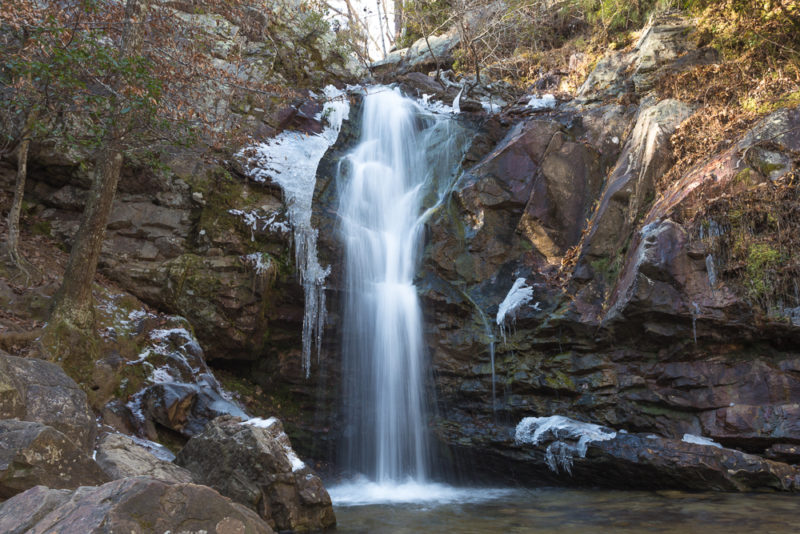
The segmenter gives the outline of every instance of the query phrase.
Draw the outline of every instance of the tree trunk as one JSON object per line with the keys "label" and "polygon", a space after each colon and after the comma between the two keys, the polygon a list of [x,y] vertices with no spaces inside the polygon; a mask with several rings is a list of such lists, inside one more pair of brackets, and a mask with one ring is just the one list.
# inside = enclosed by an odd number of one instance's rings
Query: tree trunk
{"label": "tree trunk", "polygon": [[394,9],[395,43],[400,43],[402,35],[403,25],[403,0],[394,0]]}
{"label": "tree trunk", "polygon": [[19,252],[19,234],[21,210],[24,196],[27,174],[27,162],[33,126],[38,118],[38,111],[32,110],[28,116],[17,150],[17,166],[14,196],[7,220],[8,228],[6,247],[8,256],[13,264],[26,277],[26,283],[30,281],[32,267]]}
{"label": "tree trunk", "polygon": [[[72,247],[62,286],[56,294],[48,327],[58,328],[64,326],[80,330],[89,330],[94,322],[92,294],[92,285],[105,236],[106,225],[112,208],[123,160],[122,142],[126,129],[126,124],[118,115],[120,103],[116,102],[113,106],[103,145],[96,160],[94,178],[78,232]],[[125,9],[125,19],[120,54],[121,58],[128,58],[140,53],[143,39],[143,16],[150,0],[128,0]],[[118,79],[113,85],[119,85]]]}

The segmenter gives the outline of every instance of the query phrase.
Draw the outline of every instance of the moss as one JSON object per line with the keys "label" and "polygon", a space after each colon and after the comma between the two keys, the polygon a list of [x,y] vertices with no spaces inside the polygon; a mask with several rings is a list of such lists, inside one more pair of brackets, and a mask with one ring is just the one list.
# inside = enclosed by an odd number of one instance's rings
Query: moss
{"label": "moss", "polygon": [[594,272],[602,278],[607,283],[611,283],[615,281],[621,269],[624,258],[624,251],[620,251],[613,260],[609,257],[603,257],[591,262],[590,265]]}
{"label": "moss", "polygon": [[773,285],[771,279],[771,271],[777,268],[783,260],[783,255],[777,250],[768,244],[762,243],[749,245],[746,263],[746,268],[749,290],[754,298],[763,298],[769,296],[773,291]]}
{"label": "moss", "polygon": [[55,323],[51,322],[46,327],[40,339],[42,348],[48,359],[60,364],[66,373],[82,387],[91,398],[92,392],[91,388],[94,363],[98,358],[99,352],[99,340],[94,332],[84,332],[65,323]]}
{"label": "moss", "polygon": [[561,371],[553,371],[550,373],[543,376],[544,383],[549,387],[555,390],[564,390],[575,391],[575,383],[567,374]]}
{"label": "moss", "polygon": [[784,166],[780,164],[774,163],[770,163],[765,161],[761,161],[758,163],[759,171],[763,176],[768,177],[772,172],[783,168]]}
{"label": "moss", "polygon": [[748,187],[752,185],[752,181],[751,174],[752,169],[750,167],[746,167],[739,171],[735,176],[733,181],[735,184],[739,184],[744,185]]}
{"label": "moss", "polygon": [[38,220],[31,226],[31,232],[35,235],[50,236],[52,228],[50,222],[46,220]]}

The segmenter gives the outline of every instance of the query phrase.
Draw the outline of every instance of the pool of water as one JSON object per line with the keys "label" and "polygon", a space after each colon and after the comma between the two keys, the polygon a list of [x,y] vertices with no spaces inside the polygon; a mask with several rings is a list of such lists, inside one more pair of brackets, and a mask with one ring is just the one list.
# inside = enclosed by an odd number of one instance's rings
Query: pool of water
{"label": "pool of water", "polygon": [[396,491],[376,485],[358,487],[355,483],[331,488],[338,523],[337,532],[344,534],[478,533],[593,534],[599,533],[712,534],[716,533],[731,534],[795,534],[800,532],[800,496],[780,494],[689,493],[672,491],[647,492],[631,491],[544,489],[462,489],[439,485],[415,488],[413,484],[403,485]]}

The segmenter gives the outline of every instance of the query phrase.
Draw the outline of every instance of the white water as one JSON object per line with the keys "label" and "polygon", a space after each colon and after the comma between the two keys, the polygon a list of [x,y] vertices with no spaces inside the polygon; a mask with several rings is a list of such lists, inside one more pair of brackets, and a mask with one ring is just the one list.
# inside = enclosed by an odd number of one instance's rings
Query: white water
{"label": "white water", "polygon": [[420,230],[419,218],[425,181],[424,146],[420,146],[416,116],[418,106],[395,91],[377,90],[365,98],[361,142],[347,158],[340,198],[341,235],[345,249],[345,334],[343,342],[346,376],[352,381],[350,414],[351,432],[348,459],[349,467],[380,482],[395,481],[407,477],[422,483],[428,474],[428,440],[425,417],[427,411],[423,381],[424,373],[421,312],[413,279],[416,269],[417,243]]}
{"label": "white water", "polygon": [[382,483],[377,483],[363,477],[359,477],[349,482],[330,488],[329,493],[334,504],[338,506],[351,506],[385,504],[414,504],[439,505],[451,503],[460,503],[481,502],[506,496],[513,492],[509,489],[485,488],[461,488],[434,482],[421,483],[410,479],[390,484]]}
{"label": "white water", "polygon": [[[341,163],[338,183],[339,195],[340,236],[344,246],[344,281],[343,352],[347,423],[344,465],[361,479],[333,489],[334,501],[391,500],[437,499],[443,486],[431,484],[428,429],[428,406],[425,382],[428,371],[423,341],[422,313],[414,282],[424,221],[437,208],[452,182],[453,169],[460,158],[464,137],[451,129],[451,113],[437,115],[396,91],[385,87],[368,88],[362,116],[362,133],[359,143]],[[423,202],[428,194],[436,195],[432,207],[423,212]]]}

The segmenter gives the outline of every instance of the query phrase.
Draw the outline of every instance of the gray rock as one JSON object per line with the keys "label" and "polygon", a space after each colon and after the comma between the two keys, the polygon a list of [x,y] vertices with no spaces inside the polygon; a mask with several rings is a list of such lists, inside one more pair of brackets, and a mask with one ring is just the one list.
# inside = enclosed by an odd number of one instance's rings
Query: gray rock
{"label": "gray rock", "polygon": [[584,254],[593,259],[612,256],[618,252],[643,210],[648,208],[648,203],[654,197],[656,179],[667,171],[673,163],[670,141],[670,137],[680,123],[690,116],[693,108],[679,101],[668,99],[653,105],[643,104],[632,133],[626,143],[617,163],[608,178],[588,232]]}
{"label": "gray rock", "polygon": [[276,529],[303,531],[327,528],[335,525],[335,518],[330,498],[318,477],[296,457],[278,419],[258,420],[258,424],[241,423],[238,418],[220,417],[209,424],[202,434],[192,437],[178,455],[176,463],[190,470],[198,481],[255,510]]}
{"label": "gray rock", "polygon": [[8,534],[24,534],[36,525],[39,521],[53,510],[70,499],[72,491],[64,489],[51,489],[44,486],[36,486],[0,505],[0,532]]}
{"label": "gray rock", "polygon": [[138,476],[147,476],[167,482],[178,483],[192,483],[193,479],[190,472],[170,462],[158,458],[146,449],[128,437],[121,434],[105,434],[98,443],[96,459],[97,463],[111,479],[117,479]]}
{"label": "gray rock", "polygon": [[7,498],[38,485],[43,485],[58,489],[71,489],[83,485],[94,485],[106,482],[108,478],[94,461],[68,438],[56,429],[36,422],[4,420],[0,422],[0,498]]}
{"label": "gray rock", "polygon": [[28,421],[34,421],[51,426],[63,433],[79,447],[86,451],[92,450],[96,433],[95,419],[88,405],[86,395],[79,387],[58,365],[41,360],[20,358],[0,353],[0,418],[6,419],[15,418]]}
{"label": "gray rock", "polygon": [[113,481],[98,487],[82,487],[68,495],[37,487],[16,496],[0,505],[0,527],[5,532],[36,534],[54,533],[67,534],[104,534],[116,532],[149,533],[182,532],[204,532],[222,534],[269,534],[274,531],[252,511],[223,497],[211,488],[192,484],[172,484],[146,477],[137,477]]}

